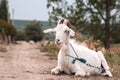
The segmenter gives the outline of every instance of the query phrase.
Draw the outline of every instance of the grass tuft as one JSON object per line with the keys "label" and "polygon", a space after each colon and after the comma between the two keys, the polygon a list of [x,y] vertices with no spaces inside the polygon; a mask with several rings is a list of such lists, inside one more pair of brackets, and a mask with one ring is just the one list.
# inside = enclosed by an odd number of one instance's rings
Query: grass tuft
{"label": "grass tuft", "polygon": [[0,52],[7,52],[7,50],[5,45],[6,45],[4,41],[0,41]]}
{"label": "grass tuft", "polygon": [[7,52],[7,49],[3,47],[0,47],[0,52]]}

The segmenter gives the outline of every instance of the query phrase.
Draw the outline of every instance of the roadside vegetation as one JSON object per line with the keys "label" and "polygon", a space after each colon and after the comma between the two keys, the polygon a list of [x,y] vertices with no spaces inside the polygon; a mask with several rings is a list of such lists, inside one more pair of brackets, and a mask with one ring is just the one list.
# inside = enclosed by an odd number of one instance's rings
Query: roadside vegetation
{"label": "roadside vegetation", "polygon": [[[56,46],[54,42],[51,42],[49,41],[45,44],[43,41],[40,46],[41,46],[40,49],[42,52],[46,52],[49,54],[47,54],[50,58],[51,59],[57,59],[57,55],[59,50],[59,47]],[[119,65],[120,67],[120,52],[116,51],[118,52],[114,52],[111,50],[107,50],[109,51],[105,51],[103,52],[105,57],[111,66],[112,65]],[[110,48],[115,48],[117,45],[115,47],[115,45],[112,47]],[[120,47],[119,48],[120,50]]]}
{"label": "roadside vegetation", "polygon": [[[115,46],[112,46],[110,50],[105,50],[103,53],[107,61],[110,66],[111,72],[112,70],[113,75],[118,76],[119,76],[120,72],[120,47],[118,44],[112,44]],[[48,53],[46,54],[49,58],[51,61],[51,59],[54,60],[52,59],[56,60],[57,58],[57,56],[59,49],[55,44],[54,42],[49,42],[49,40],[47,44],[44,44],[46,43],[41,44],[40,50],[42,51],[40,52],[44,52]],[[119,51],[114,51],[116,50],[112,51],[113,49],[112,48],[119,50]],[[99,48],[97,47],[97,49],[101,49]],[[100,45],[99,47],[101,47]]]}
{"label": "roadside vegetation", "polygon": [[53,42],[51,44],[48,40],[47,44],[43,43],[45,42],[41,43],[40,47],[41,45],[40,50],[42,52],[47,52],[47,54],[45,55],[49,56],[49,59],[54,60],[52,59],[57,60],[57,57],[59,49]]}
{"label": "roadside vegetation", "polygon": [[42,26],[40,22],[39,21],[35,21],[35,20],[31,22],[27,25],[26,26],[24,30],[22,31],[17,31],[17,32],[14,38],[15,41],[27,41],[32,40],[36,42],[42,40],[43,36],[43,31],[42,33],[41,26]]}

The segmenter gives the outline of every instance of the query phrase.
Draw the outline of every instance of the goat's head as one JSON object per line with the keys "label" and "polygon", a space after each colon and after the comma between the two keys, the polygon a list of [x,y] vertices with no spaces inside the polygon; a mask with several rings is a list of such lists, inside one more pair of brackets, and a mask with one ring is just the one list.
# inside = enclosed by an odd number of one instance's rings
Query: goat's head
{"label": "goat's head", "polygon": [[76,33],[65,24],[63,23],[61,24],[57,24],[57,26],[55,28],[51,29],[44,30],[44,33],[50,33],[48,32],[53,33],[55,34],[55,44],[61,46],[64,44],[68,43],[70,36],[74,36],[75,34]]}

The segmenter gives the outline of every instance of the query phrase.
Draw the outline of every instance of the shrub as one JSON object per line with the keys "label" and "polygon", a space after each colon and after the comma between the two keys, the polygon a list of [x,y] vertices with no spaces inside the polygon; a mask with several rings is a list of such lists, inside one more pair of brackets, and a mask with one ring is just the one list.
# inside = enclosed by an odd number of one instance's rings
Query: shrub
{"label": "shrub", "polygon": [[15,41],[20,40],[26,40],[26,36],[24,32],[20,31],[17,31],[16,36],[15,34],[14,40],[17,40]]}
{"label": "shrub", "polygon": [[32,40],[36,42],[37,41],[42,40],[43,36],[43,33],[41,29],[42,24],[41,26],[40,22],[36,21],[32,21],[31,23],[27,25],[25,29],[25,33],[27,38],[27,40]]}

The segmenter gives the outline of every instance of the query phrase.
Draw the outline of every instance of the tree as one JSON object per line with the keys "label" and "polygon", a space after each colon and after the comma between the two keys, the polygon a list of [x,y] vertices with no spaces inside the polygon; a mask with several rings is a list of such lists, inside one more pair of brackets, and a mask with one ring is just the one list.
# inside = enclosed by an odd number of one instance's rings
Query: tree
{"label": "tree", "polygon": [[8,13],[9,15],[8,10],[8,4],[7,0],[1,0],[0,4],[1,2],[0,7],[0,19],[6,21],[7,23],[9,18]]}
{"label": "tree", "polygon": [[[96,27],[93,28],[99,28],[97,26],[103,24],[105,25],[100,27],[103,27],[100,30],[102,29],[103,30],[98,32],[102,33],[100,32],[104,33],[103,38],[102,38],[104,42],[105,48],[108,49],[110,48],[110,36],[111,38],[110,33],[111,35],[110,28],[110,24],[113,24],[115,22],[119,22],[120,19],[117,17],[120,17],[120,1],[118,0],[83,0],[85,1],[81,0],[76,0],[74,4],[73,2],[73,5],[68,5],[67,0],[48,0],[48,3],[47,7],[52,9],[53,10],[49,11],[50,19],[55,20],[55,21],[60,18],[63,17],[63,18],[67,18],[71,21],[72,25],[76,27],[76,30],[80,30],[84,32],[84,30],[86,30],[84,26],[95,25],[96,25]],[[89,28],[87,29],[91,29],[92,27],[92,26]],[[87,30],[88,32],[91,30]],[[93,35],[96,36],[96,35],[97,34]],[[92,32],[94,32],[93,30]]]}
{"label": "tree", "polygon": [[[104,40],[105,44],[105,48],[108,49],[110,48],[110,39],[111,35],[110,28],[110,23],[113,23],[110,21],[115,20],[116,13],[117,15],[119,10],[120,10],[119,8],[117,8],[119,4],[118,5],[119,1],[120,0],[89,0],[88,3],[88,4],[91,8],[90,7],[89,12],[90,10],[92,15],[93,13],[98,15],[98,16],[102,21],[103,19],[103,21],[105,25],[104,32],[105,30],[105,42]],[[115,10],[116,8],[116,10],[115,14],[111,15],[112,11]],[[88,6],[87,7],[88,9]]]}
{"label": "tree", "polygon": [[5,31],[6,30],[4,30],[7,25],[7,23],[5,21],[1,20],[0,21],[0,32],[1,34],[0,35],[2,36],[2,40],[5,41],[6,41],[6,39],[5,36],[6,38]]}
{"label": "tree", "polygon": [[8,43],[13,42],[14,36],[15,36],[17,32],[15,27],[10,23],[8,23],[6,29],[5,27],[5,32],[8,38]]}
{"label": "tree", "polygon": [[[0,3],[0,19],[8,23],[9,21],[9,17],[8,8],[8,4],[7,0],[1,0]],[[9,43],[9,38],[10,36],[5,34],[5,29],[6,27],[3,28],[2,26],[2,30],[1,34],[3,37],[3,41],[7,41],[6,42],[8,41]]]}
{"label": "tree", "polygon": [[36,21],[32,21],[31,23],[26,26],[25,31],[26,36],[28,40],[32,40],[37,41],[42,40],[43,36],[43,33],[41,29],[42,24],[41,26],[40,22]]}
{"label": "tree", "polygon": [[[0,32],[3,39],[4,40],[9,43],[10,42],[12,41],[10,40],[13,40],[14,35],[15,37],[16,31],[16,30],[14,26],[13,25],[2,20],[0,20]],[[12,38],[10,39],[8,38]]]}

